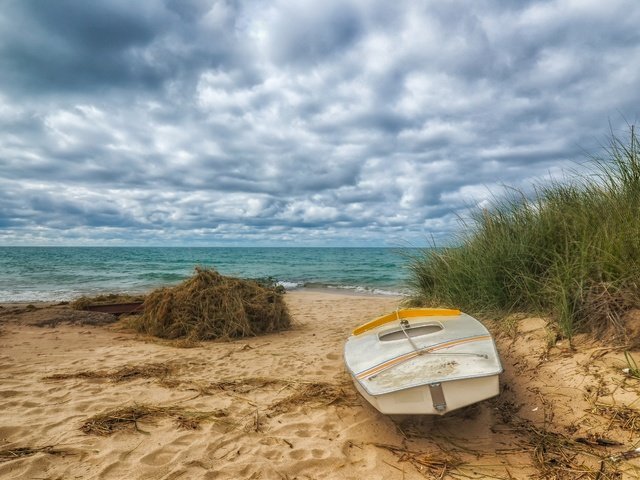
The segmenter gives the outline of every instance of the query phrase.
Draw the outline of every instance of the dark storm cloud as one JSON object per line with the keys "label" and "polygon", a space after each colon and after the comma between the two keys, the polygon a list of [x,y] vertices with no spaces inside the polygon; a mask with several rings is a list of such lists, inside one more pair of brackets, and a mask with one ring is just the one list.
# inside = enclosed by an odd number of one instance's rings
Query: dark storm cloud
{"label": "dark storm cloud", "polygon": [[72,90],[82,86],[94,88],[100,85],[119,84],[133,81],[152,84],[156,75],[152,66],[136,57],[136,50],[149,44],[154,39],[153,20],[140,12],[136,15],[127,12],[125,5],[81,2],[71,0],[56,2],[20,1],[5,2],[3,14],[0,54],[0,67],[3,72],[1,79],[6,88],[19,89],[29,88],[32,92],[53,88]]}
{"label": "dark storm cloud", "polygon": [[291,2],[279,5],[271,20],[270,48],[273,59],[278,63],[290,63],[307,66],[316,62],[326,61],[331,56],[338,55],[346,50],[355,43],[363,32],[362,18],[356,8],[348,2],[332,1],[321,2]]}
{"label": "dark storm cloud", "polygon": [[534,178],[562,175],[562,168],[575,167],[587,151],[596,151],[609,126],[622,135],[625,122],[637,122],[640,78],[640,11],[633,0],[516,2],[309,1],[239,2],[210,0],[126,2],[122,0],[40,2],[10,0],[3,3],[0,24],[0,243],[141,243],[384,244],[422,243],[432,235],[445,242],[470,205],[485,206],[505,184],[528,190]]}
{"label": "dark storm cloud", "polygon": [[237,53],[233,40],[234,17],[233,6],[224,4],[215,11],[216,5],[193,2],[184,3],[152,1],[147,2],[111,1],[84,2],[76,0],[62,0],[54,2],[43,2],[35,0],[11,0],[5,3],[0,27],[0,84],[9,91],[25,91],[34,94],[56,91],[103,91],[115,88],[157,88],[178,75],[188,75],[202,68],[214,68],[231,61]]}

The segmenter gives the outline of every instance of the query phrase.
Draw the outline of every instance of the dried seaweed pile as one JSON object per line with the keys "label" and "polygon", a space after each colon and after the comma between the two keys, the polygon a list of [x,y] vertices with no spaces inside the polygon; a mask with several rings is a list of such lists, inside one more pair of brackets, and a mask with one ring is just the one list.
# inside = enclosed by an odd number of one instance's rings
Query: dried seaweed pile
{"label": "dried seaweed pile", "polygon": [[144,306],[144,315],[131,322],[138,331],[166,339],[187,338],[193,340],[225,339],[252,336],[283,330],[290,326],[291,319],[281,294],[273,288],[264,287],[255,281],[223,276],[213,270],[196,268],[195,276],[174,287],[158,289],[147,296]]}

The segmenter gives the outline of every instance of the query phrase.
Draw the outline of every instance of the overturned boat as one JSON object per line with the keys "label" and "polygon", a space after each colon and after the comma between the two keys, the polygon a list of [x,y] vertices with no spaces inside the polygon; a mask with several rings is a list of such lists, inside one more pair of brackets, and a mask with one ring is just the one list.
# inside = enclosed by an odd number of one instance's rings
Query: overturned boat
{"label": "overturned boat", "polygon": [[376,409],[385,414],[431,414],[440,415],[497,395],[499,391],[499,378],[502,368],[494,340],[486,328],[476,319],[458,310],[446,309],[413,308],[398,310],[357,327],[346,341],[344,355],[346,366],[352,376],[357,389]]}

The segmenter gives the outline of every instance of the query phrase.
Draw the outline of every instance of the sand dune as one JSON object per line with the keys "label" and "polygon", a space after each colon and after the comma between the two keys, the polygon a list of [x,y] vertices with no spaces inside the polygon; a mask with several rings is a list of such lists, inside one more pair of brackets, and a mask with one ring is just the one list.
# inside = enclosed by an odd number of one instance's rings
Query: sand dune
{"label": "sand dune", "polygon": [[[342,346],[349,332],[356,325],[396,307],[398,298],[347,296],[321,292],[295,292],[286,295],[296,326],[289,332],[229,342],[209,342],[190,349],[177,348],[107,326],[66,324],[60,309],[3,308],[0,313],[0,478],[172,479],[177,478],[229,479],[233,478],[290,479],[546,478],[579,478],[581,470],[589,478],[602,478],[638,478],[637,460],[601,463],[601,459],[635,448],[640,421],[626,424],[598,404],[636,406],[640,381],[622,374],[620,352],[606,352],[595,344],[582,343],[577,354],[570,354],[565,345],[549,343],[543,320],[519,321],[520,336],[502,338],[499,344],[506,370],[502,380],[506,390],[496,399],[441,418],[421,417],[392,418],[380,415],[355,393],[342,363]],[[102,431],[81,428],[100,414],[123,417],[101,425]],[[146,407],[156,414],[125,423],[128,415]],[[57,315],[64,320],[54,326],[40,327],[32,325]],[[597,438],[619,441],[619,446],[603,446],[595,444]]]}

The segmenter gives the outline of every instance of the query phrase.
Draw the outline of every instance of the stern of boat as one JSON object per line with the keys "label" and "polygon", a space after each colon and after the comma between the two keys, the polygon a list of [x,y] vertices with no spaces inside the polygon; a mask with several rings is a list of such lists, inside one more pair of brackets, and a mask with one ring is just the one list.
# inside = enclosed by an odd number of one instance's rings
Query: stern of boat
{"label": "stern of boat", "polygon": [[379,411],[384,414],[418,414],[443,415],[447,413],[495,396],[499,394],[499,376],[495,375],[464,379],[419,386],[374,396],[367,393],[357,380],[353,379],[355,387],[361,395]]}

